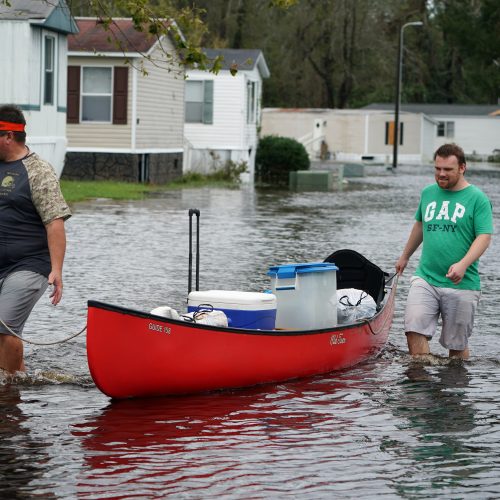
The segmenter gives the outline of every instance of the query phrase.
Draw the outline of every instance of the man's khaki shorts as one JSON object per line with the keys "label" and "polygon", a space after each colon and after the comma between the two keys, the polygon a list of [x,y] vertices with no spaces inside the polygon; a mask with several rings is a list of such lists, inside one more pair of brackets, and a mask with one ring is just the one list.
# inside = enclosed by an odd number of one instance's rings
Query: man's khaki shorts
{"label": "man's khaki shorts", "polygon": [[421,278],[415,276],[411,278],[405,313],[405,332],[415,332],[423,335],[430,339],[436,332],[439,316],[442,320],[441,335],[439,341],[442,346],[449,350],[465,350],[468,345],[468,339],[472,333],[475,315],[481,295],[481,291],[434,287]]}
{"label": "man's khaki shorts", "polygon": [[[0,280],[0,318],[15,332],[19,335],[21,335],[25,324],[33,308],[47,288],[48,284],[47,278],[40,274],[30,271],[15,271],[4,278]],[[11,335],[1,322],[0,325],[0,334],[6,334]]]}

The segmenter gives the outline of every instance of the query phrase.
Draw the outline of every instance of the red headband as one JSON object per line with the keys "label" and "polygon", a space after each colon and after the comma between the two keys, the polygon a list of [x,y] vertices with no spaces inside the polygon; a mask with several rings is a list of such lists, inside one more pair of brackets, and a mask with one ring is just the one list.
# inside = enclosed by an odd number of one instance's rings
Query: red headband
{"label": "red headband", "polygon": [[1,131],[25,132],[25,124],[20,123],[16,123],[4,121],[0,121],[0,131]]}

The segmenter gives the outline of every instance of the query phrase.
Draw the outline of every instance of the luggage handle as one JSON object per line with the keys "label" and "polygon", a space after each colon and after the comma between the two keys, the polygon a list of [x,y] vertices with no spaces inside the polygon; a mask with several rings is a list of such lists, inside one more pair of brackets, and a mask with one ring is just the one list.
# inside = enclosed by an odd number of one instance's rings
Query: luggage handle
{"label": "luggage handle", "polygon": [[191,291],[192,287],[192,262],[193,258],[192,253],[192,219],[193,215],[196,215],[196,262],[195,275],[196,279],[195,286],[195,290],[198,291],[199,289],[199,264],[200,260],[199,245],[199,228],[200,210],[191,208],[188,213],[189,217],[189,257],[188,280],[188,295]]}

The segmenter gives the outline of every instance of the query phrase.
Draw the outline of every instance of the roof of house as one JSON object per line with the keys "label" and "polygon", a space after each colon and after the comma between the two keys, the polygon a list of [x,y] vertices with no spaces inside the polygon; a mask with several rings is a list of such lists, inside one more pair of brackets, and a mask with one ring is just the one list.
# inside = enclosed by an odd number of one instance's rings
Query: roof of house
{"label": "roof of house", "polygon": [[[459,116],[498,116],[498,112],[500,109],[500,105],[479,105],[457,104],[410,104],[401,104],[401,110],[414,113],[423,113],[431,116],[442,115]],[[386,103],[373,103],[361,109],[366,109],[389,110],[394,109],[394,103],[390,104]]]}
{"label": "roof of house", "polygon": [[0,20],[28,21],[32,24],[40,25],[49,30],[65,33],[76,33],[78,29],[65,0],[42,1],[38,0],[10,0],[8,4],[4,3],[0,3]]}
{"label": "roof of house", "polygon": [[[343,115],[365,116],[372,115],[393,115],[394,111],[393,107],[388,106],[387,109],[372,109],[367,107],[359,109],[318,108],[263,108],[262,112],[266,114],[272,113],[283,114],[305,114],[314,115],[327,114],[327,116],[338,115],[342,116]],[[430,116],[422,112],[408,112],[409,114],[413,114],[421,116],[423,120],[436,124],[440,123]],[[402,111],[402,113],[406,113],[408,111]]]}
{"label": "roof of house", "polygon": [[233,68],[237,69],[239,71],[251,71],[257,67],[263,78],[268,78],[270,73],[262,51],[258,49],[218,49],[202,48],[203,52],[205,53],[209,60],[213,60],[219,56],[223,56],[222,67],[223,70],[229,70]]}
{"label": "roof of house", "polygon": [[151,49],[159,40],[158,36],[153,35],[146,31],[137,31],[131,18],[114,18],[108,29],[105,24],[97,18],[76,18],[76,22],[80,33],[68,37],[68,50],[73,52],[120,53],[120,54],[133,52],[142,53],[148,53]]}

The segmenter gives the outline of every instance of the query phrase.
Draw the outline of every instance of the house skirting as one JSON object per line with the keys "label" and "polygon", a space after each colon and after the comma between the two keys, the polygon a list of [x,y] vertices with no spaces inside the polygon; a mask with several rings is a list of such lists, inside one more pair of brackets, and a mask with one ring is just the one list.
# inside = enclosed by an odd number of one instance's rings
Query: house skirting
{"label": "house skirting", "polygon": [[163,184],[182,177],[183,152],[145,153],[122,153],[100,152],[67,152],[64,167],[61,178],[69,180],[108,180],[132,182],[143,182],[157,184]]}
{"label": "house skirting", "polygon": [[184,173],[194,172],[206,175],[222,169],[226,166],[228,161],[234,162],[235,164],[246,163],[248,172],[241,174],[240,178],[242,182],[247,183],[253,181],[255,168],[255,148],[243,149],[233,149],[229,147],[216,149],[194,147],[191,143],[185,150],[184,159]]}
{"label": "house skirting", "polygon": [[28,147],[42,158],[50,163],[54,169],[58,178],[60,177],[63,168],[67,141],[65,136],[29,136],[26,142]]}

